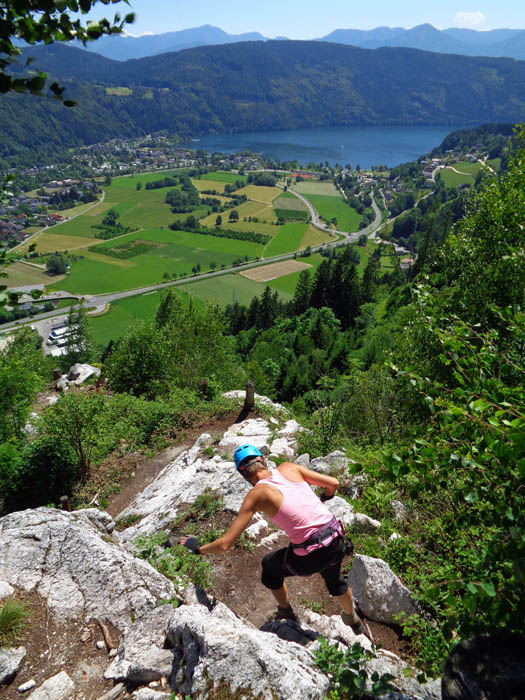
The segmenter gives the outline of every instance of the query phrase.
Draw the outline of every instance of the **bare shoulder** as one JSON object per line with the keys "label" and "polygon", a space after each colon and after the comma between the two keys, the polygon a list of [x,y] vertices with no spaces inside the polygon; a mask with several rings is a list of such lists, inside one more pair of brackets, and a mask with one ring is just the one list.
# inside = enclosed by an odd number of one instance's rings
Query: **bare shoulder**
{"label": "bare shoulder", "polygon": [[305,469],[299,465],[289,462],[282,462],[277,468],[280,473],[287,479],[293,482],[300,482],[305,480],[301,470]]}
{"label": "bare shoulder", "polygon": [[289,476],[287,472],[280,472],[287,478],[292,481],[305,481],[310,484],[313,485],[325,487],[333,487],[337,488],[339,481],[333,477],[316,472],[301,465],[288,463],[284,463],[278,467],[280,471],[283,466],[291,468],[289,473],[293,475],[295,469],[296,478]]}

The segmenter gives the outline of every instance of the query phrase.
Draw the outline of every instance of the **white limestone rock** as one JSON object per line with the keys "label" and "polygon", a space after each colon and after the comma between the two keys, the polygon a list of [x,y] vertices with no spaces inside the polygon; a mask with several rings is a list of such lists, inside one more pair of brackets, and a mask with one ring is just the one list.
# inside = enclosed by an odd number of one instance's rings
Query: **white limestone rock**
{"label": "white limestone rock", "polygon": [[173,613],[172,605],[164,605],[146,614],[125,632],[120,642],[116,658],[110,665],[104,674],[104,678],[119,681],[126,681],[137,684],[142,684],[159,680],[170,675],[173,662],[173,653],[164,647],[168,623]]}
{"label": "white limestone rock", "polygon": [[310,469],[310,456],[308,453],[304,453],[295,459],[295,463]]}
{"label": "white limestone rock", "polygon": [[[270,408],[279,413],[289,414],[288,410],[280,404],[272,401],[272,400],[265,396],[255,393],[254,396],[256,403]],[[236,399],[243,403],[245,398],[246,392],[243,390],[232,390],[223,394],[224,397],[229,398]]]}
{"label": "white limestone rock", "polygon": [[238,511],[249,488],[248,484],[237,473],[233,462],[224,460],[218,455],[205,460],[197,455],[201,447],[191,449],[182,453],[164,468],[153,482],[133,500],[131,504],[119,515],[120,519],[133,514],[142,516],[140,521],[118,534],[119,541],[132,550],[133,542],[137,536],[150,534],[170,527],[182,503],[191,503],[207,488],[221,492],[224,498],[224,509],[234,513]]}
{"label": "white limestone rock", "polygon": [[357,642],[364,648],[371,649],[372,645],[369,639],[364,635],[356,635],[349,626],[344,623],[340,615],[327,616],[318,614],[308,609],[302,609],[300,615],[301,623],[307,623],[318,634],[326,638],[344,642],[348,647]]}
{"label": "white limestone rock", "polygon": [[246,419],[240,423],[232,425],[224,434],[218,445],[218,449],[233,454],[236,448],[246,443],[251,444],[259,448],[268,444],[272,429],[264,419],[260,418]]}
{"label": "white limestone rock", "polygon": [[283,438],[277,438],[272,441],[270,448],[270,456],[276,458],[284,458],[287,460],[293,460],[295,453],[295,441],[293,442],[287,439]]}
{"label": "white limestone rock", "polygon": [[353,560],[348,579],[349,584],[355,597],[358,599],[360,607],[367,618],[380,622],[395,623],[397,616],[410,615],[418,612],[416,605],[412,599],[410,592],[393,572],[385,561],[363,555],[356,555]]}
{"label": "white limestone rock", "polygon": [[342,498],[336,496],[325,503],[325,504],[333,515],[344,524],[357,529],[362,532],[374,532],[382,526],[380,522],[364,514],[355,512],[354,508],[347,501]]}
{"label": "white limestone rock", "polygon": [[36,682],[34,679],[30,679],[30,680],[20,685],[17,689],[19,693],[24,693],[30,690],[36,686]]}
{"label": "white limestone rock", "polygon": [[0,600],[7,598],[13,595],[15,591],[14,590],[14,589],[10,584],[5,581],[0,581]]}
{"label": "white limestone rock", "polygon": [[8,682],[15,677],[26,655],[26,651],[25,647],[11,648],[2,647],[0,650],[0,686],[4,683]]}
{"label": "white limestone rock", "polygon": [[44,508],[8,514],[0,520],[0,578],[27,591],[33,590],[46,599],[49,609],[63,621],[83,616],[87,619],[102,619],[122,630],[126,629],[133,619],[137,619],[156,606],[158,599],[175,597],[175,590],[171,582],[155,570],[145,561],[135,558],[113,541],[111,536],[101,532],[91,519],[80,511],[73,513]]}
{"label": "white limestone rock", "polygon": [[44,682],[41,686],[34,690],[29,697],[29,700],[67,700],[71,695],[75,688],[75,686],[73,682],[66,672],[62,671]]}
{"label": "white limestone rock", "polygon": [[310,464],[310,468],[315,471],[325,474],[335,476],[343,472],[348,472],[349,460],[344,452],[337,450],[325,456],[313,459]]}
{"label": "white limestone rock", "polygon": [[225,683],[232,695],[237,692],[267,700],[323,700],[328,686],[328,679],[318,669],[310,652],[298,644],[284,641],[273,635],[255,629],[242,622],[220,602],[211,613],[201,606],[183,606],[175,611],[169,625],[168,640],[175,654],[174,669],[178,668],[176,678],[171,680],[172,685],[181,695],[189,694],[195,700],[205,700],[210,696],[210,684],[216,688],[221,684],[226,691]]}
{"label": "white limestone rock", "polygon": [[99,377],[101,374],[101,370],[88,364],[77,363],[70,368],[67,377],[68,381],[78,386],[93,377]]}
{"label": "white limestone rock", "polygon": [[106,511],[102,511],[96,508],[88,508],[77,511],[75,511],[70,515],[75,519],[81,519],[93,525],[103,533],[112,534],[115,529],[115,523],[113,519]]}
{"label": "white limestone rock", "polygon": [[282,531],[275,531],[270,534],[259,541],[259,546],[264,548],[273,549],[282,535]]}
{"label": "white limestone rock", "polygon": [[278,435],[282,437],[293,437],[299,432],[301,432],[305,429],[296,421],[292,419],[287,421],[286,421],[285,425],[278,431]]}
{"label": "white limestone rock", "polygon": [[263,533],[267,533],[269,529],[269,524],[265,517],[260,513],[255,513],[252,519],[251,523],[245,531],[246,535],[252,539],[259,539]]}
{"label": "white limestone rock", "polygon": [[160,692],[150,688],[141,688],[132,693],[131,698],[133,700],[169,700],[170,697],[172,697],[171,693]]}
{"label": "white limestone rock", "polygon": [[439,680],[429,682],[425,684],[420,683],[415,679],[419,672],[415,668],[411,667],[394,654],[386,650],[381,649],[376,651],[376,657],[367,664],[367,668],[369,675],[376,671],[380,676],[387,673],[392,675],[394,679],[391,683],[401,691],[403,698],[418,700],[441,700],[441,681]]}

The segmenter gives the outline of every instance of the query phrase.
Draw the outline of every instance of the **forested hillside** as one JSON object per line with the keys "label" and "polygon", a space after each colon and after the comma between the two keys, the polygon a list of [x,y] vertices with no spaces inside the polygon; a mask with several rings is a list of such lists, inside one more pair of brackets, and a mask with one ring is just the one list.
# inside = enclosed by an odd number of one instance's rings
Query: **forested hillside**
{"label": "forested hillside", "polygon": [[[496,628],[522,632],[525,613],[525,503],[523,491],[525,468],[525,317],[525,278],[523,274],[525,201],[525,147],[521,138],[514,153],[506,153],[507,170],[500,176],[487,173],[455,209],[454,216],[440,216],[449,199],[440,189],[424,214],[417,240],[418,264],[410,280],[398,268],[382,270],[379,250],[371,256],[361,278],[350,247],[326,257],[315,273],[302,272],[293,300],[284,304],[268,289],[247,308],[235,303],[222,313],[217,307],[186,302],[173,289],[163,295],[154,320],[134,324],[123,338],[105,348],[92,347],[83,312],[73,314],[64,369],[73,362],[100,361],[103,374],[98,391],[69,391],[26,427],[36,391],[50,381],[52,366],[42,357],[37,336],[25,330],[0,355],[0,493],[3,512],[57,502],[67,492],[75,506],[89,503],[96,493],[103,499],[118,485],[116,466],[131,452],[170,445],[200,420],[212,420],[229,409],[221,393],[254,379],[257,391],[287,404],[296,418],[311,430],[301,434],[299,449],[314,456],[342,448],[364,476],[359,510],[382,521],[381,530],[373,535],[355,533],[356,551],[385,559],[415,594],[423,612],[399,622],[413,654],[428,672],[436,675],[453,641]],[[397,518],[394,503],[402,503],[406,517]]]}
{"label": "forested hillside", "polygon": [[142,134],[165,129],[183,135],[217,132],[263,130],[334,125],[391,124],[465,124],[492,121],[519,122],[525,118],[525,63],[507,59],[473,58],[394,48],[371,50],[319,42],[252,42],[199,48],[120,63],[70,47],[57,45],[26,50],[26,55],[36,57],[33,64],[65,84],[67,97],[78,102],[73,110],[55,102],[43,104],[14,94],[4,97],[0,106],[3,128],[0,137],[0,155],[4,157],[57,143],[58,128],[63,146],[103,140],[119,135]]}

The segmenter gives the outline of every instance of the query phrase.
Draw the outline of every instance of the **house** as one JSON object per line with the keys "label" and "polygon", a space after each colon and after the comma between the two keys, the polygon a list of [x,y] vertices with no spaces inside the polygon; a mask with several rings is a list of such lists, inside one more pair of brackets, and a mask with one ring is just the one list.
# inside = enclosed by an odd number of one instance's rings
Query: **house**
{"label": "house", "polygon": [[414,259],[409,257],[406,257],[401,259],[400,264],[400,269],[404,271],[408,270],[414,265],[415,261]]}

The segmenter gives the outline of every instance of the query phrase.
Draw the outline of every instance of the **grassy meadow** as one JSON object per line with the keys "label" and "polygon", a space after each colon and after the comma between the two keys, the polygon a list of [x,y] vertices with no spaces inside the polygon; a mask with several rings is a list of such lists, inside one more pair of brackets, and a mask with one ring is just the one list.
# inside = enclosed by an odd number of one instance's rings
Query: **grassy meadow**
{"label": "grassy meadow", "polygon": [[330,223],[334,216],[337,220],[337,228],[342,231],[349,232],[356,232],[359,228],[359,223],[362,217],[352,208],[348,205],[337,188],[330,182],[320,182],[313,180],[309,180],[295,184],[294,189],[308,199],[321,217]]}
{"label": "grassy meadow", "polygon": [[[254,243],[165,229],[154,229],[131,233],[96,246],[96,252],[90,250],[84,251],[84,258],[73,265],[66,279],[58,284],[53,284],[53,289],[62,290],[74,293],[99,294],[132,289],[162,282],[171,277],[190,276],[192,267],[200,263],[202,272],[210,270],[210,263],[214,262],[218,269],[232,265],[234,260],[247,255],[252,260],[262,255],[262,246]],[[104,255],[104,251],[128,245],[134,241],[141,241],[149,245],[147,252],[125,259]]]}

